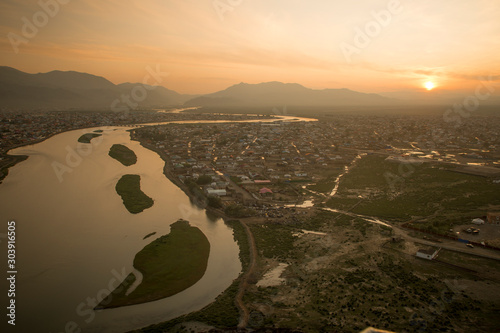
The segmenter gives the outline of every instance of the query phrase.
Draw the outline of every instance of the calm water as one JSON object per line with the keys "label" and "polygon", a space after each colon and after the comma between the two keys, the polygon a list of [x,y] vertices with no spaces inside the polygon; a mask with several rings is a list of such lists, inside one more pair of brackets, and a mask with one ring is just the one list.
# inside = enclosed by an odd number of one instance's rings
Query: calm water
{"label": "calm water", "polygon": [[[124,127],[104,128],[103,137],[92,140],[91,150],[81,151],[81,160],[73,156],[67,161],[68,149],[77,150],[79,136],[90,131],[77,130],[60,134],[36,145],[17,149],[10,153],[29,155],[29,159],[12,168],[8,176],[0,186],[0,233],[7,233],[7,221],[15,220],[17,224],[17,276],[16,297],[17,311],[15,332],[62,332],[76,324],[84,332],[121,332],[159,322],[202,308],[228,287],[241,271],[237,245],[232,238],[232,230],[225,225],[221,219],[209,219],[204,211],[190,204],[188,197],[162,174],[164,162],[153,152],[130,140],[129,134]],[[171,224],[181,217],[204,232],[212,246],[207,270],[203,278],[190,288],[174,296],[151,303],[96,312],[91,310],[93,299],[105,297],[107,290],[115,288],[117,279],[132,271],[132,264],[135,254],[157,237],[169,233]],[[154,206],[137,215],[130,214],[125,208],[114,187],[121,176],[129,173],[141,175],[141,189],[156,201]],[[115,143],[124,144],[135,152],[138,158],[137,165],[126,167],[108,156],[109,148]],[[69,165],[72,171],[63,173],[61,183],[52,166],[53,162]],[[1,253],[6,253],[6,242],[2,237]],[[158,233],[144,241],[144,236],[152,232]],[[2,270],[6,272],[5,259],[1,259]],[[1,290],[6,290],[4,278]],[[6,321],[2,318],[2,328]]]}

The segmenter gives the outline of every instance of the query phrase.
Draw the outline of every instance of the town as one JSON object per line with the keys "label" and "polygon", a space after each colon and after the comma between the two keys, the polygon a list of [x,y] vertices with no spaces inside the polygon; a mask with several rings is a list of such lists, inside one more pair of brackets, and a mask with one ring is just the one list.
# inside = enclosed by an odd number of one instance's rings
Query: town
{"label": "town", "polygon": [[7,155],[8,151],[17,147],[38,143],[56,134],[72,130],[102,126],[133,126],[137,124],[152,123],[158,123],[170,121],[186,121],[223,119],[230,120],[240,120],[257,119],[259,116],[235,115],[216,115],[197,113],[186,113],[168,112],[164,110],[136,110],[132,112],[88,111],[34,111],[30,112],[20,111],[0,111],[0,180],[4,178],[7,173],[7,169],[23,159],[15,156]]}
{"label": "town", "polygon": [[[206,326],[191,323],[201,321],[209,327],[234,327],[241,319],[249,328],[275,327],[313,331],[328,329],[355,331],[373,325],[393,331],[417,331],[459,328],[450,318],[480,318],[479,313],[493,313],[498,298],[486,290],[497,290],[500,237],[500,186],[498,118],[471,117],[460,129],[450,126],[437,116],[377,116],[336,114],[313,121],[276,121],[257,123],[217,123],[171,124],[139,128],[131,131],[131,138],[159,154],[165,161],[164,174],[189,195],[193,203],[229,221],[239,219],[243,230],[233,221],[235,237],[242,237],[240,258],[247,268],[238,285],[245,298],[240,302],[231,287],[212,305],[199,312],[148,328],[142,331],[202,331]],[[480,325],[478,320],[470,319],[467,324],[460,319],[461,327]],[[439,293],[447,295],[446,302],[439,300]],[[432,309],[436,303],[442,309],[437,313]],[[234,310],[234,296],[241,312]],[[485,327],[492,327],[495,321],[488,321]],[[366,316],[364,324],[358,321]]]}
{"label": "town", "polygon": [[235,202],[242,204],[300,204],[309,200],[322,201],[331,194],[338,182],[337,178],[359,159],[359,154],[378,154],[397,164],[439,163],[458,166],[461,172],[488,176],[498,180],[500,173],[500,137],[497,129],[498,119],[471,118],[469,123],[459,129],[449,126],[437,117],[367,116],[337,115],[326,120],[305,122],[279,121],[260,123],[172,124],[142,128],[134,131],[132,137],[139,140],[162,155],[171,174],[183,184],[194,182],[202,186],[205,196],[216,195],[227,204]]}
{"label": "town", "polygon": [[[128,114],[79,112],[57,113],[3,114],[1,118],[3,169],[10,158],[23,158],[7,154],[10,148],[35,143],[56,133],[81,128],[124,126],[132,140],[157,153],[165,161],[163,172],[170,181],[184,191],[203,214],[222,217],[239,245],[242,274],[214,302],[199,311],[148,327],[143,331],[203,331],[242,326],[250,329],[275,328],[312,332],[328,329],[357,332],[371,325],[393,331],[418,331],[486,325],[485,331],[497,324],[494,316],[498,303],[498,266],[500,243],[500,142],[498,117],[471,117],[458,129],[438,116],[413,116],[337,114],[302,117],[271,114],[216,114],[197,109],[179,113],[160,110],[145,110]],[[453,317],[468,318],[453,322]]]}

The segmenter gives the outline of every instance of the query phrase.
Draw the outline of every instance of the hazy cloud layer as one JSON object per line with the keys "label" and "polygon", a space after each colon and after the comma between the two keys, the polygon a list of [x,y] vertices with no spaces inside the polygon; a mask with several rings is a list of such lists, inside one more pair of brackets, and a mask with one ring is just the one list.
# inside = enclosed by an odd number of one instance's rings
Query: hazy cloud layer
{"label": "hazy cloud layer", "polygon": [[[15,53],[8,37],[9,32],[23,37],[23,17],[33,23],[33,15],[43,10],[36,1],[1,1],[0,6],[0,63],[30,72],[50,71],[54,69],[83,71],[107,77],[116,83],[143,78],[145,66],[158,63],[171,74],[165,86],[185,93],[203,93],[212,92],[242,81],[253,83],[274,80],[299,83],[315,88],[347,88],[374,92],[404,89],[422,89],[422,83],[429,79],[448,89],[464,89],[473,85],[478,76],[492,75],[498,79],[500,64],[500,3],[496,0],[467,1],[463,0],[423,1],[382,1],[362,0],[357,2],[261,0],[234,2],[235,6],[227,5],[227,1],[197,0],[99,1],[81,0],[59,5],[58,12],[26,43],[19,44],[19,53]],[[339,47],[343,43],[355,46],[358,31],[370,32],[369,42],[350,57],[349,63]],[[398,13],[384,16],[391,4],[398,7]],[[215,8],[217,3],[226,3],[225,11]],[[379,30],[368,30],[377,23]]]}

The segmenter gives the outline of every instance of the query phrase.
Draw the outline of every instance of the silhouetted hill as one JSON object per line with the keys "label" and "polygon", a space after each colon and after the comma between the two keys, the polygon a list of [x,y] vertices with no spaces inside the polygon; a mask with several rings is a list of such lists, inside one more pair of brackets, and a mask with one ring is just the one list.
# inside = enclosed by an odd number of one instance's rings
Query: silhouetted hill
{"label": "silhouetted hill", "polygon": [[[116,99],[120,99],[122,95],[131,95],[132,89],[141,83],[125,83],[116,85],[102,77],[74,71],[52,71],[47,73],[29,74],[13,68],[2,66],[0,70],[0,108],[21,109],[53,109],[76,108],[93,108],[110,109],[112,104]],[[180,105],[195,96],[192,95],[182,95],[160,86],[153,89],[148,85],[146,97],[142,100],[132,101],[141,107],[156,106]]]}
{"label": "silhouetted hill", "polygon": [[332,89],[316,90],[307,88],[299,84],[294,83],[266,82],[268,83],[253,84],[241,83],[230,87],[224,90],[192,99],[186,102],[185,105],[190,106],[216,106],[220,107],[255,106],[279,106],[283,105],[292,106],[339,106],[343,105],[347,106],[352,105],[390,105],[395,103],[395,100],[375,94],[370,94],[362,93],[346,89]]}
{"label": "silhouetted hill", "polygon": [[[169,104],[176,105],[180,105],[197,95],[190,95],[180,94],[172,90],[166,88],[162,86],[157,86],[153,90],[153,86],[146,85],[151,89],[147,89],[148,93],[147,100],[148,98],[148,102],[154,105],[164,105],[167,100]],[[125,93],[129,92],[136,86],[140,83],[123,83],[118,85],[117,86]]]}

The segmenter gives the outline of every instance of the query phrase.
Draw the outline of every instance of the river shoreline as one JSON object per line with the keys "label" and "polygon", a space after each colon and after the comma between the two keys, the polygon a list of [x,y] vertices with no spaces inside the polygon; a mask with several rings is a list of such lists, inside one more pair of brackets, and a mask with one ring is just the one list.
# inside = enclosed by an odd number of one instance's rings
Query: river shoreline
{"label": "river shoreline", "polygon": [[[0,174],[0,185],[2,182],[8,174],[9,170],[16,165],[24,160],[28,159],[29,155],[11,155],[10,152],[11,150],[19,148],[37,144],[45,141],[59,134],[72,131],[77,130],[87,129],[89,127],[76,127],[78,128],[69,129],[54,133],[50,134],[46,137],[29,142],[24,143],[20,144],[14,145],[8,148],[6,152],[2,155],[0,157],[3,158],[0,162],[0,170],[6,170],[5,173]],[[5,163],[6,159],[7,161],[12,160],[9,162]]]}
{"label": "river shoreline", "polygon": [[147,143],[143,140],[133,137],[132,134],[136,129],[128,130],[131,134],[131,140],[134,141],[139,142],[141,146],[158,154],[161,159],[165,162],[163,169],[163,173],[165,177],[180,189],[189,197],[189,199],[199,207],[216,216],[221,218],[225,221],[232,219],[226,215],[223,211],[206,205],[201,203],[195,195],[189,191],[188,187],[174,175],[168,166],[168,159],[165,153],[160,149],[152,145]]}
{"label": "river shoreline", "polygon": [[[19,163],[27,159],[30,156],[24,155],[11,155],[9,151],[19,148],[37,144],[45,141],[57,135],[68,132],[72,131],[81,130],[88,130],[96,128],[109,127],[135,127],[148,125],[153,126],[153,124],[159,124],[165,122],[156,122],[146,121],[142,122],[135,122],[127,124],[105,124],[93,126],[92,127],[86,126],[80,126],[73,128],[66,129],[52,133],[45,137],[28,142],[13,145],[7,148],[4,154],[0,154],[1,161],[0,159],[0,185],[8,174],[8,171],[13,167]],[[166,121],[166,123],[172,122],[176,122],[179,120],[174,120],[170,121]],[[203,120],[193,120],[196,121],[205,121]],[[234,121],[229,119],[226,121]],[[1,172],[5,169],[5,173]],[[183,110],[182,108],[177,110]]]}
{"label": "river shoreline", "polygon": [[[256,268],[257,250],[254,237],[250,229],[243,219],[237,219],[228,217],[223,211],[210,207],[205,204],[201,205],[199,201],[194,194],[190,192],[187,186],[176,177],[168,167],[168,161],[165,152],[142,140],[133,137],[134,130],[128,130],[131,134],[131,140],[139,142],[141,146],[158,154],[165,163],[163,170],[165,177],[185,193],[190,199],[193,202],[210,213],[213,214],[227,222],[231,220],[238,220],[245,231],[245,236],[248,243],[249,259],[248,265],[244,267],[238,278],[232,282],[239,284],[233,301],[237,308],[240,315],[238,326],[239,330],[247,327],[250,315],[250,312],[244,302],[243,297],[250,283],[249,281]],[[228,287],[212,304],[220,300],[221,295],[228,295]],[[240,247],[240,254],[246,251]],[[241,240],[237,239],[238,244],[241,244]],[[242,260],[242,267],[244,265]],[[205,309],[211,305],[208,305]],[[156,325],[162,325],[160,323]]]}

